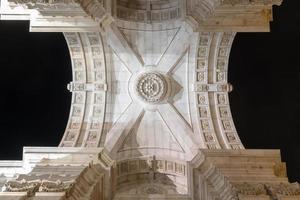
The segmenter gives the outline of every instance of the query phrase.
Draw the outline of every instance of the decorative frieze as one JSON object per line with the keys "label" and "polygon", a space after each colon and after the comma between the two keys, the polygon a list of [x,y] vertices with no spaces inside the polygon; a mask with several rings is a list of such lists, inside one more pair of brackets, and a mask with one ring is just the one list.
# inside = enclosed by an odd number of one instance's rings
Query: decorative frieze
{"label": "decorative frieze", "polygon": [[74,180],[68,181],[63,181],[59,180],[55,181],[45,180],[36,180],[28,181],[24,179],[21,180],[12,180],[8,181],[5,185],[5,192],[27,192],[28,197],[29,196],[34,196],[36,192],[65,192],[69,191],[72,186],[73,186],[75,182]]}
{"label": "decorative frieze", "polygon": [[24,179],[22,180],[12,180],[7,182],[4,187],[5,187],[4,191],[9,192],[27,192],[27,195],[30,196],[34,195],[35,192],[38,191],[39,186],[40,188],[41,181],[39,180],[27,181]]}
{"label": "decorative frieze", "polygon": [[260,183],[251,183],[243,182],[245,183],[238,184],[234,184],[234,191],[238,194],[256,196],[263,195],[267,195],[267,191],[264,184]]}
{"label": "decorative frieze", "polygon": [[244,5],[261,5],[268,6],[266,5],[270,6],[275,5],[280,5],[282,1],[283,0],[223,0],[222,3],[222,4],[226,5],[227,4],[232,6],[241,5],[241,6]]}
{"label": "decorative frieze", "polygon": [[[72,102],[69,123],[65,132],[65,135],[61,143],[61,146],[74,146],[81,145],[85,147],[97,147],[102,133],[106,96],[106,92],[108,88],[106,81],[106,73],[103,47],[101,37],[98,32],[91,32],[87,33],[65,33],[65,37],[69,47],[72,62],[73,74],[73,81],[69,83],[67,87],[70,92],[72,92]],[[97,124],[97,128],[91,126],[92,123]]]}
{"label": "decorative frieze", "polygon": [[195,81],[193,90],[196,94],[197,99],[198,109],[199,127],[202,132],[202,136],[203,140],[207,147],[212,149],[219,148],[220,146],[217,139],[213,125],[213,123],[209,105],[210,103],[208,92],[213,92],[217,91],[221,87],[216,84],[209,84],[209,79],[208,75],[209,73],[208,68],[209,62],[209,56],[213,38],[214,33],[203,32],[199,34],[198,46],[197,51],[197,58],[195,74]]}
{"label": "decorative frieze", "polygon": [[64,181],[64,182],[60,180],[55,181],[43,180],[42,180],[38,191],[41,192],[64,192],[69,191],[74,184],[75,184],[75,180],[68,181]]}
{"label": "decorative frieze", "polygon": [[300,200],[300,187],[299,183],[292,183],[294,184],[286,183],[281,183],[277,184],[275,183],[271,183],[269,184],[265,184],[265,186],[269,195],[274,199],[280,199],[281,196],[297,196]]}
{"label": "decorative frieze", "polygon": [[199,38],[197,54],[197,58],[196,77],[196,81],[199,83],[207,83],[207,77],[208,71],[207,73],[208,67],[208,61],[209,51],[212,39],[212,33],[206,33],[204,32],[200,34]]}
{"label": "decorative frieze", "polygon": [[151,1],[143,3],[135,3],[134,5],[127,0],[126,1],[122,0],[117,0],[116,3],[116,8],[117,6],[116,13],[116,17],[123,20],[136,22],[153,23],[165,22],[166,21],[175,20],[181,17],[182,15],[182,11],[181,2],[177,0],[171,1],[160,1],[162,2]]}
{"label": "decorative frieze", "polygon": [[117,163],[117,168],[118,176],[122,176],[130,174],[135,174],[140,173],[151,172],[151,171],[159,173],[170,173],[182,176],[186,176],[187,171],[186,173],[187,167],[186,169],[186,164],[175,162],[174,161],[162,160],[151,159],[145,160],[140,159],[138,160],[131,160],[121,161]]}
{"label": "decorative frieze", "polygon": [[242,149],[243,147],[235,129],[230,110],[229,103],[228,93],[232,91],[233,88],[231,84],[227,83],[227,76],[228,66],[229,54],[234,37],[236,33],[228,32],[225,32],[217,34],[214,61],[212,70],[212,79],[214,83],[212,87],[214,90],[212,97],[213,102],[212,103],[216,114],[214,122],[221,137],[224,141],[226,148]]}
{"label": "decorative frieze", "polygon": [[[0,192],[0,199],[7,199],[4,197],[10,196],[10,199],[15,199],[22,194],[29,199],[51,199],[59,197],[63,199],[68,198],[68,199],[79,200],[85,198],[92,199],[96,196],[98,200],[103,200],[104,195],[103,178],[105,173],[105,169],[99,165],[101,161],[97,160],[88,164],[92,160],[91,155],[95,155],[95,152],[89,151],[91,152],[83,152],[70,154],[67,156],[73,156],[77,157],[77,164],[69,159],[66,159],[64,165],[60,165],[55,159],[45,165],[36,166],[34,170],[29,174],[21,174],[22,180],[11,180],[7,181],[3,189],[3,192]],[[83,159],[85,154],[91,159]],[[61,175],[56,174],[61,171]],[[35,178],[42,178],[40,179],[33,179]]]}
{"label": "decorative frieze", "polygon": [[236,192],[237,196],[241,195],[245,196],[249,196],[255,198],[255,196],[259,197],[260,196],[264,196],[268,197],[268,199],[276,200],[283,199],[289,199],[290,196],[292,199],[296,199],[300,198],[300,188],[299,183],[257,183],[245,182],[243,183],[237,183],[233,184],[234,188],[233,191]]}
{"label": "decorative frieze", "polygon": [[83,12],[78,12],[80,11],[81,11],[80,5],[77,1],[71,0],[27,0],[9,0],[9,2],[12,2],[16,4],[20,4],[25,6],[29,9],[35,9],[41,11],[49,11],[53,10],[57,11],[62,10],[72,10],[78,11],[76,12],[70,13],[70,16],[79,16],[83,15]]}
{"label": "decorative frieze", "polygon": [[96,83],[82,83],[70,82],[67,87],[70,92],[80,91],[81,92],[88,92],[86,91],[92,92],[105,91],[107,90],[107,86],[106,84]]}
{"label": "decorative frieze", "polygon": [[231,84],[227,83],[225,84],[196,84],[195,87],[195,92],[231,92],[233,88]]}

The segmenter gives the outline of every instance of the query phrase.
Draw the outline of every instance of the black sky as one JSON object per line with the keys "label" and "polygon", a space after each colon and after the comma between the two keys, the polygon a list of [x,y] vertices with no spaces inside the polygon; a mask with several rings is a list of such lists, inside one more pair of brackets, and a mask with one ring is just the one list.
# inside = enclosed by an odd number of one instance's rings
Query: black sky
{"label": "black sky", "polygon": [[18,21],[0,21],[0,84],[1,88],[0,109],[0,133],[1,137],[0,144],[0,160],[7,159],[22,159],[22,146],[57,146],[65,128],[67,122],[70,106],[71,96],[66,86],[71,80],[71,68],[70,59],[66,43],[62,34],[54,33],[29,33],[29,23]]}
{"label": "black sky", "polygon": [[234,121],[240,137],[246,148],[281,149],[282,159],[287,162],[289,181],[296,181],[300,182],[300,133],[298,125],[300,124],[300,95],[299,91],[300,83],[300,14],[298,10],[300,7],[300,1],[294,0],[285,0],[280,7],[274,5],[274,20],[271,24],[271,33],[238,33],[234,41],[230,56],[229,71],[229,82],[233,84],[234,89],[230,96],[230,103]]}
{"label": "black sky", "polygon": [[[234,41],[230,57],[229,70],[229,82],[233,84],[234,89],[230,96],[230,101],[232,112],[237,129],[241,139],[246,148],[281,149],[283,160],[287,162],[289,180],[300,182],[300,135],[298,126],[300,121],[300,15],[298,11],[300,7],[300,0],[285,0],[281,7],[274,6],[274,21],[271,25],[271,33],[238,33]],[[21,159],[23,146],[57,146],[63,134],[67,121],[70,107],[71,95],[65,87],[71,80],[71,67],[69,53],[63,35],[59,33],[29,33],[29,22],[0,21],[0,84],[1,88],[0,97],[0,160],[7,159]]]}

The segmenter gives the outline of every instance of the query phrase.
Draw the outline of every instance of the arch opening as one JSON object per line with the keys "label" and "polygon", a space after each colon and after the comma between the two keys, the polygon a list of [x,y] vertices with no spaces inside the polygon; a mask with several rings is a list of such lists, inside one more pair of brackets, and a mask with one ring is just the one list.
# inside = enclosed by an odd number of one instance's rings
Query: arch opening
{"label": "arch opening", "polygon": [[287,164],[288,174],[290,181],[296,181],[300,179],[300,174],[296,169],[300,168],[299,160],[295,157],[300,150],[298,143],[299,141],[297,113],[299,112],[296,101],[298,95],[293,92],[297,90],[296,86],[299,80],[297,76],[299,63],[295,51],[280,51],[280,49],[290,49],[297,48],[294,37],[286,37],[282,40],[282,35],[275,32],[270,33],[238,33],[233,43],[229,61],[229,70],[228,74],[229,82],[233,84],[234,89],[229,95],[232,114],[240,138],[247,149],[281,149],[282,158]]}
{"label": "arch opening", "polygon": [[0,160],[19,160],[22,156],[23,146],[58,146],[64,132],[68,118],[71,101],[71,95],[66,86],[71,79],[71,67],[68,49],[62,33],[32,33],[28,32],[29,23],[26,21],[0,21],[0,26],[1,60],[0,58],[1,73],[0,84],[2,85],[0,114],[1,134],[2,137],[0,143],[1,153]]}

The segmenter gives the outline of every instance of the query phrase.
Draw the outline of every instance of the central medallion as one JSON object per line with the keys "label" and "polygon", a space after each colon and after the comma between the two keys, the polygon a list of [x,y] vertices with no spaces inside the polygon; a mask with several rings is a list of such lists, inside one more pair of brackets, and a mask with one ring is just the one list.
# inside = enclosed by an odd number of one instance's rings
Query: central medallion
{"label": "central medallion", "polygon": [[165,100],[167,95],[168,89],[168,83],[165,77],[161,74],[157,72],[146,72],[141,74],[137,77],[137,78],[135,82],[135,92],[139,98],[141,100],[146,103],[154,104],[159,103]]}

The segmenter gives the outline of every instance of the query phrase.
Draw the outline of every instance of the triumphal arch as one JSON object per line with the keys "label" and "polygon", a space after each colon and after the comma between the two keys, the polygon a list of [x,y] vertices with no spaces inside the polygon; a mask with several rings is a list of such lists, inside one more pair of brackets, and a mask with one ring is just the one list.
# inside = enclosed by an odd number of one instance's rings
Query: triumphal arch
{"label": "triumphal arch", "polygon": [[231,46],[236,32],[262,32],[269,31],[269,23],[272,19],[272,5],[281,5],[281,0],[1,0],[0,20],[30,20],[30,32],[63,32],[69,48],[72,65],[73,80],[66,86],[72,93],[71,111],[64,135],[58,147],[24,147],[23,161],[0,161],[0,200],[165,200],[291,200],[300,199],[300,186],[296,183],[289,183],[286,174],[285,164],[281,162],[280,152],[276,150],[245,150],[235,129],[230,110],[228,94],[233,88],[227,81],[228,62]]}

